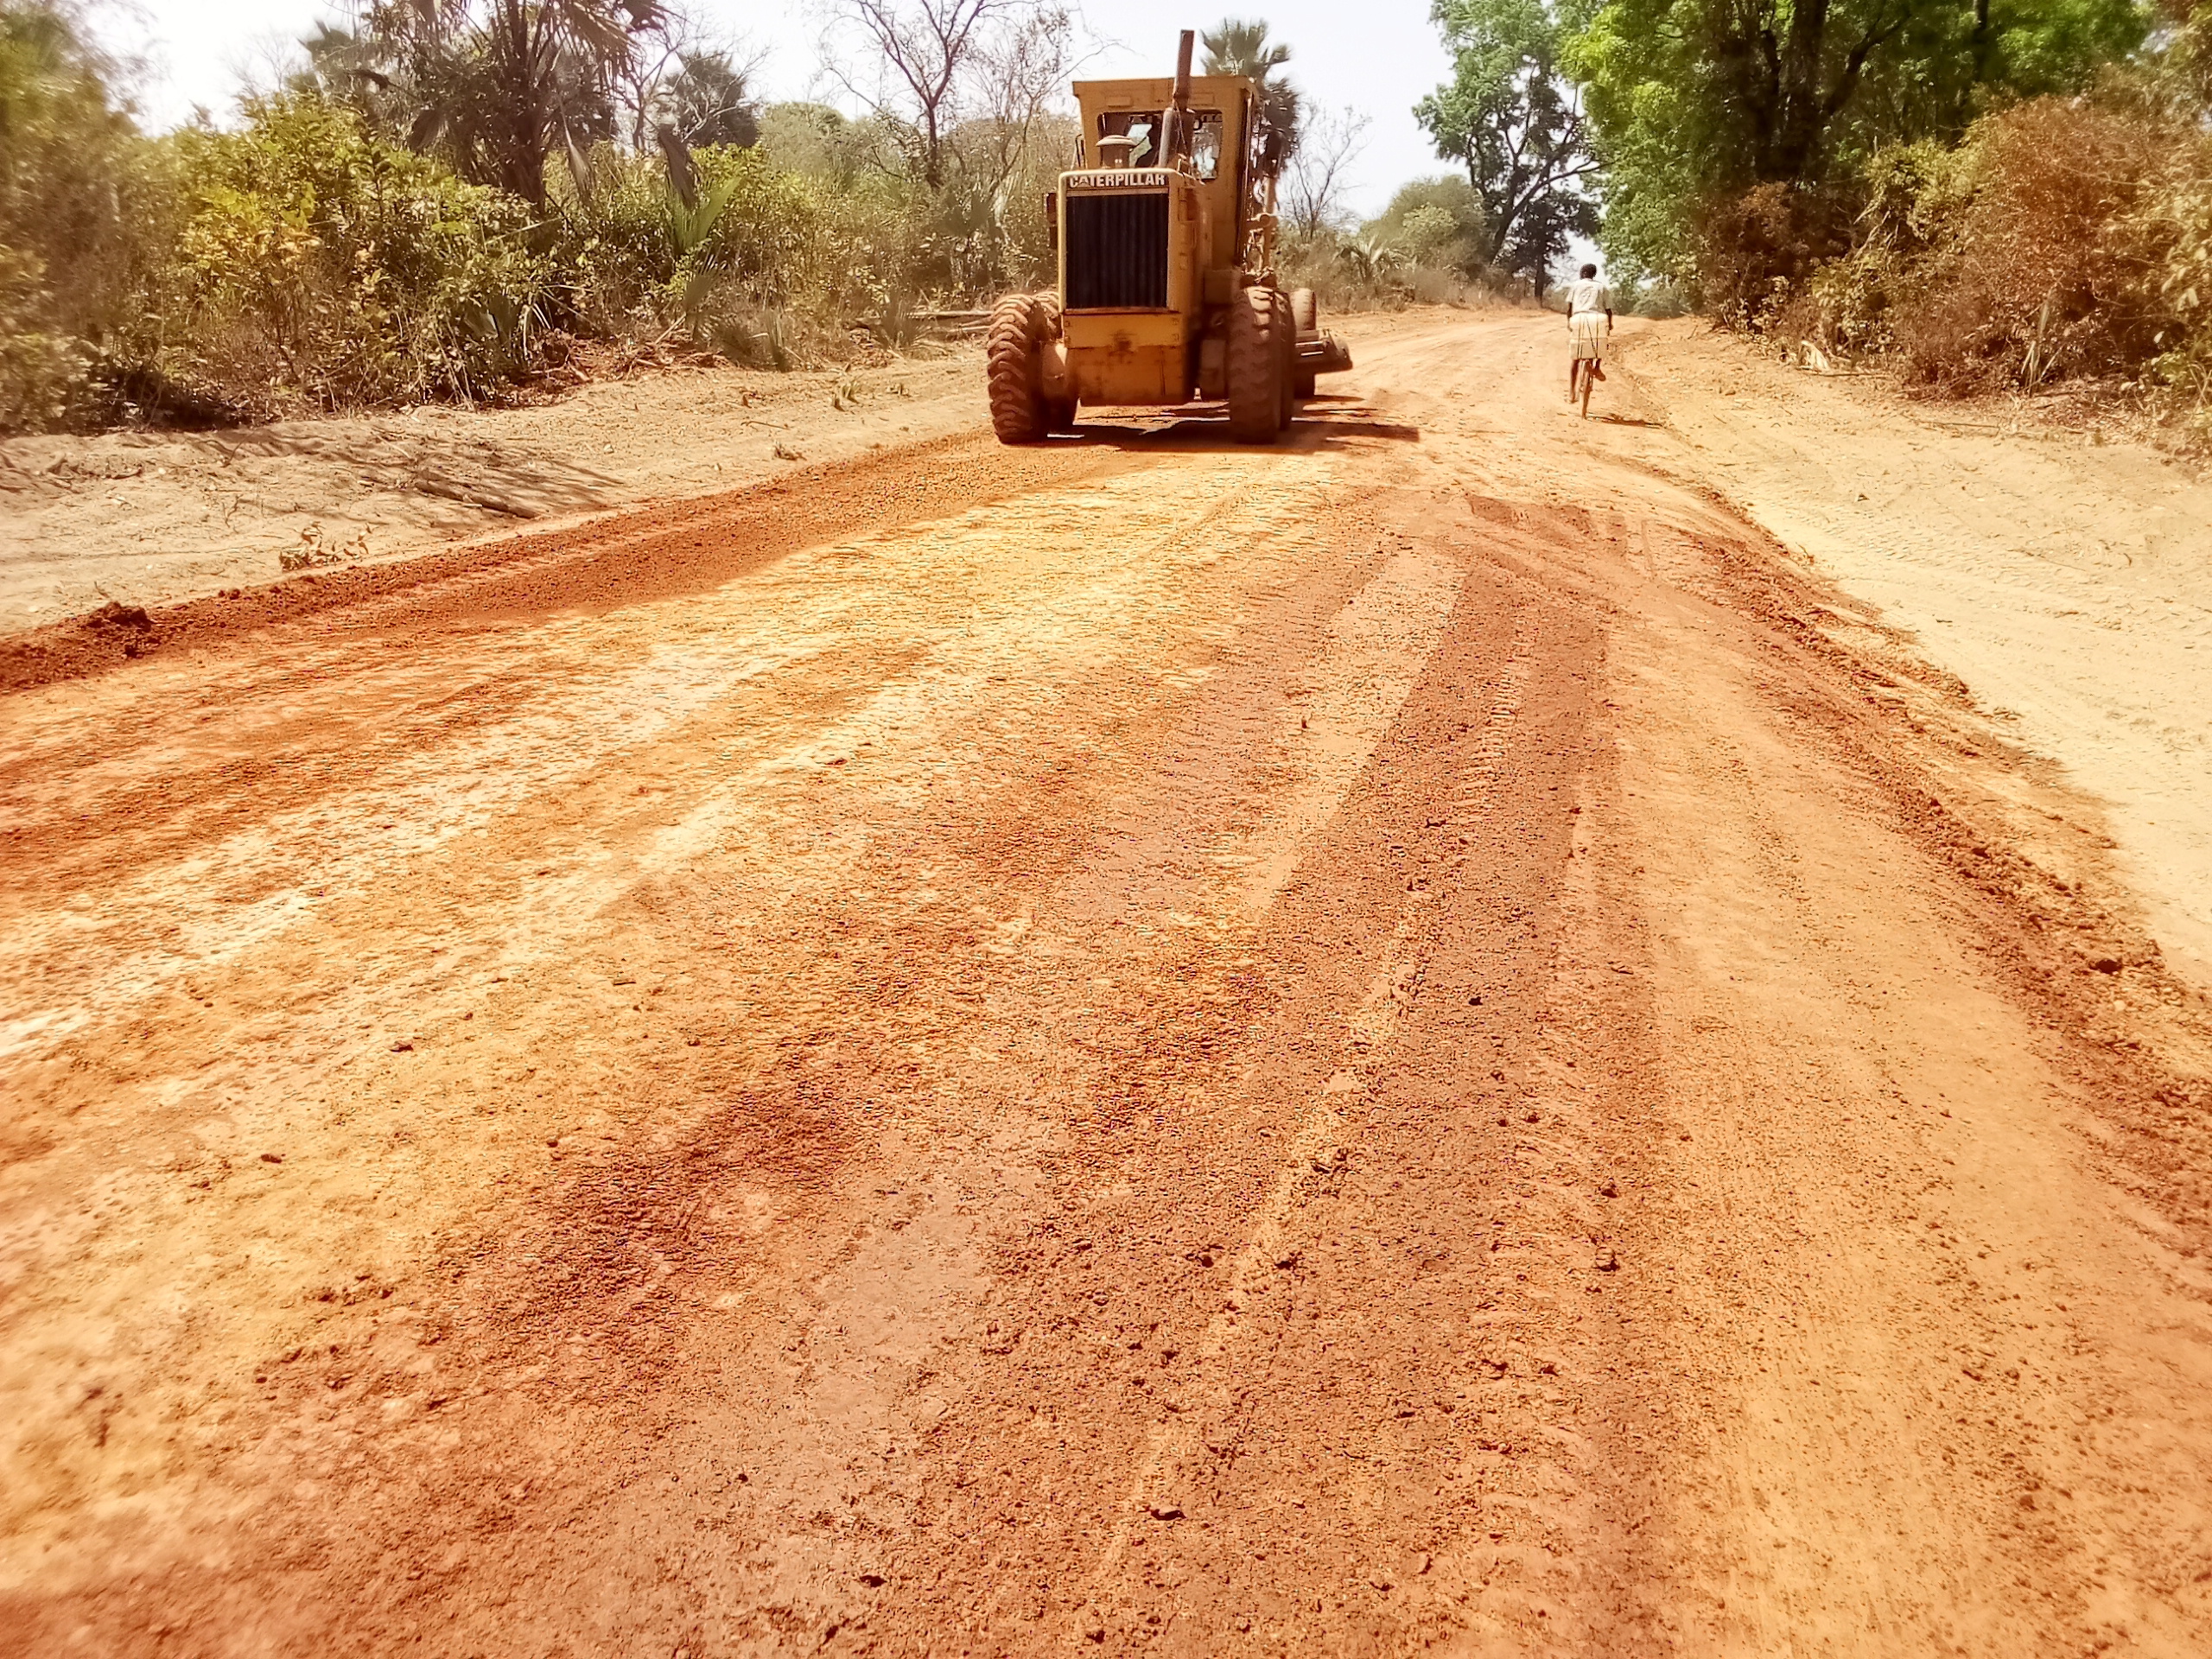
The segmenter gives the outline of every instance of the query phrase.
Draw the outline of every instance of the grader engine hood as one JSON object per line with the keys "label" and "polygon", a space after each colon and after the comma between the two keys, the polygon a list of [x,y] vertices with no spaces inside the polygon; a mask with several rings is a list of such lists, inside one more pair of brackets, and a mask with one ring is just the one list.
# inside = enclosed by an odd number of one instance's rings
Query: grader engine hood
{"label": "grader engine hood", "polygon": [[1063,175],[1065,303],[1068,310],[1159,310],[1168,307],[1175,175],[1164,168],[1075,171]]}

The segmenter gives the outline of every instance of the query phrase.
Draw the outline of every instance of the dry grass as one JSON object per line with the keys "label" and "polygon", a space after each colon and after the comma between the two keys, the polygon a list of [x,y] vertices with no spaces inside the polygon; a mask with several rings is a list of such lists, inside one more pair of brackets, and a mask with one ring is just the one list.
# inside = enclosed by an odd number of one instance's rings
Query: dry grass
{"label": "dry grass", "polygon": [[1703,308],[1721,321],[1786,342],[1813,341],[1832,357],[1890,363],[1909,385],[1936,397],[2051,396],[2118,412],[2126,406],[2193,446],[2212,442],[2212,137],[2186,104],[2141,95],[2139,88],[2102,97],[2033,99],[1980,120],[1953,150],[1925,143],[1884,152],[1866,168],[1856,200],[1770,186],[1717,206],[1700,223]]}

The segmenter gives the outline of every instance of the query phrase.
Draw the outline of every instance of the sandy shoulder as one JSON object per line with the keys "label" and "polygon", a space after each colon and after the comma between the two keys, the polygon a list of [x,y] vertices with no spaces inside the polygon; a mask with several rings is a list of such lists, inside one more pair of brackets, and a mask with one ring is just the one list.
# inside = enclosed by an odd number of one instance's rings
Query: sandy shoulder
{"label": "sandy shoulder", "polygon": [[312,540],[348,563],[402,559],[454,543],[573,523],[644,502],[706,494],[752,483],[805,461],[830,461],[973,426],[981,417],[980,353],[967,351],[870,370],[781,374],[725,367],[660,371],[586,385],[555,402],[518,409],[472,410],[434,404],[390,414],[285,423],[230,431],[18,438],[0,443],[0,634],[53,622],[113,601],[142,605],[176,601],[278,578],[281,556]]}
{"label": "sandy shoulder", "polygon": [[1651,458],[1713,488],[1955,676],[2015,741],[2061,764],[2069,781],[2107,804],[2107,828],[2145,908],[2145,922],[2177,965],[2212,980],[2212,486],[2145,448],[2007,418],[2001,408],[1915,404],[1875,379],[1826,378],[1792,370],[1687,321],[1635,331],[1621,355],[1633,391],[1672,440]]}

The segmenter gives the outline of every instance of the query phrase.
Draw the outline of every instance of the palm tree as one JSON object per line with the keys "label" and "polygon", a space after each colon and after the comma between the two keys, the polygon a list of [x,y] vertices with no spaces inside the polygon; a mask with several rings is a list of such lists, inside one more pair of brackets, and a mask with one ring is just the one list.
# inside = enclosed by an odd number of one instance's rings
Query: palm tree
{"label": "palm tree", "polygon": [[1296,147],[1303,102],[1299,90],[1275,74],[1294,55],[1288,45],[1268,41],[1268,26],[1264,21],[1224,18],[1215,29],[1202,32],[1200,38],[1205,51],[1204,73],[1213,75],[1246,76],[1257,83],[1260,90],[1262,130],[1282,135],[1281,153],[1286,159]]}
{"label": "palm tree", "polygon": [[464,177],[503,188],[535,205],[545,201],[545,163],[556,152],[563,155],[582,188],[588,147],[614,134],[614,83],[636,49],[638,36],[666,29],[669,16],[658,0],[371,0],[366,35],[393,67],[388,82],[412,107],[406,140],[416,148],[443,150]]}
{"label": "palm tree", "polygon": [[1204,73],[1211,74],[1243,75],[1262,81],[1290,60],[1293,51],[1285,44],[1268,41],[1269,25],[1263,21],[1226,18],[1212,30],[1202,32],[1201,41],[1207,53]]}
{"label": "palm tree", "polygon": [[693,148],[716,145],[753,146],[759,141],[758,101],[750,95],[747,72],[734,64],[727,51],[706,49],[679,54],[679,70],[664,89],[664,99],[671,122],[684,143]]}

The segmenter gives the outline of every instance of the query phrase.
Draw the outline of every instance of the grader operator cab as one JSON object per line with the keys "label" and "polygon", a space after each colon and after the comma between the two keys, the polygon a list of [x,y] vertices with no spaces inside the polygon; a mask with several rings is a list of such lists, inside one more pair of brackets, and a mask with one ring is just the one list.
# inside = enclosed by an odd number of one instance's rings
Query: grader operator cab
{"label": "grader operator cab", "polygon": [[1192,76],[1192,34],[1182,32],[1174,79],[1076,82],[1082,130],[1075,169],[1063,174],[1046,206],[1058,258],[1057,289],[1004,297],[994,309],[987,336],[987,375],[993,426],[1002,442],[1031,442],[1072,428],[1078,405],[1179,405],[1192,399],[1225,400],[1232,435],[1244,442],[1270,442],[1292,423],[1299,397],[1313,396],[1316,374],[1351,368],[1349,351],[1320,331],[1312,290],[1281,291],[1274,270],[1276,189],[1283,135],[1267,131],[1256,85],[1244,77]]}

